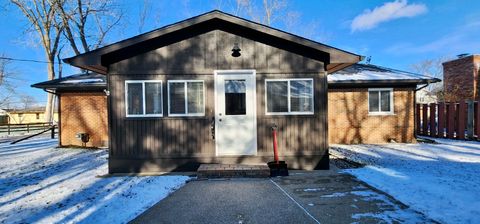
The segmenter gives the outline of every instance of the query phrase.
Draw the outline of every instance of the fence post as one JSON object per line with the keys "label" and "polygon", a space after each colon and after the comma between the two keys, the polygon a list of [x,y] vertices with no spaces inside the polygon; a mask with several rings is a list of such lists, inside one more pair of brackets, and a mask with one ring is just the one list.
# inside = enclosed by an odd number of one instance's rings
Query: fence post
{"label": "fence post", "polygon": [[415,118],[416,124],[416,134],[419,135],[421,134],[421,115],[420,117],[421,109],[420,104],[416,104]]}
{"label": "fence post", "polygon": [[430,130],[430,136],[432,137],[436,137],[437,135],[436,126],[437,128],[436,121],[436,106],[438,106],[434,103],[431,103],[430,106],[430,120],[429,124]]}
{"label": "fence post", "polygon": [[438,137],[443,138],[445,137],[445,104],[444,102],[440,102],[438,105]]}
{"label": "fence post", "polygon": [[429,124],[428,119],[428,105],[426,104],[422,104],[422,134],[424,135],[428,135],[428,128]]}
{"label": "fence post", "polygon": [[475,109],[474,126],[474,135],[476,135],[478,140],[480,134],[480,102],[476,101],[478,102],[473,103],[475,104]]}
{"label": "fence post", "polygon": [[472,100],[468,100],[467,103],[467,138],[472,139],[474,138],[474,101]]}
{"label": "fence post", "polygon": [[29,133],[29,124],[25,125],[27,126],[27,133]]}
{"label": "fence post", "polygon": [[447,138],[454,138],[454,129],[455,113],[455,103],[450,102],[450,103],[447,104]]}
{"label": "fence post", "polygon": [[466,107],[466,103],[464,102],[459,102],[458,106],[457,115],[458,113],[457,120],[457,128],[456,133],[457,139],[465,139],[465,126],[466,117],[465,119]]}
{"label": "fence post", "polygon": [[52,132],[51,130],[51,139],[54,139],[55,137],[55,127],[53,124],[51,127]]}
{"label": "fence post", "polygon": [[9,136],[10,134],[10,124],[7,124],[7,132]]}

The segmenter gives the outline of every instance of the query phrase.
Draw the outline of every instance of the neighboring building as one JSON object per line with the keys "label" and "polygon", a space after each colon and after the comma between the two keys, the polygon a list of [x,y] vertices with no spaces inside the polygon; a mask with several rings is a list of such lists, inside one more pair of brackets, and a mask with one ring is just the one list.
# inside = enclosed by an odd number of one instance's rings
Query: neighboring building
{"label": "neighboring building", "polygon": [[[96,86],[95,92],[100,93],[106,88],[107,97],[108,124],[110,148],[109,173],[141,172],[192,169],[202,163],[262,163],[272,159],[272,145],[271,127],[276,124],[279,129],[279,146],[281,159],[286,160],[291,168],[306,169],[328,169],[328,143],[373,143],[394,141],[413,142],[413,129],[414,97],[416,85],[436,81],[430,78],[377,66],[355,64],[363,58],[354,54],[217,11],[208,13],[65,60],[69,64],[105,75],[106,81],[98,79],[88,83],[80,81],[68,91],[75,93],[81,90],[88,92],[89,85]],[[65,107],[60,106],[60,121],[61,133],[74,126],[63,127]],[[53,80],[52,86],[62,98],[58,80]],[[82,114],[76,110],[69,113],[73,118]],[[97,108],[98,112],[103,114],[103,109]],[[34,87],[47,88],[38,84]],[[327,79],[327,73],[334,73]]]}
{"label": "neighboring building", "polygon": [[106,84],[105,75],[93,73],[88,74],[74,75],[62,78],[44,82],[32,85],[33,87],[45,89],[58,95],[59,109],[59,146],[83,146],[83,143],[77,135],[81,133],[89,133],[90,139],[85,145],[89,147],[104,147],[108,146],[108,132],[107,109],[107,98],[105,94]]}
{"label": "neighboring building", "polygon": [[[8,124],[23,124],[40,123],[44,123],[45,121],[45,108],[43,107],[36,107],[38,108],[18,109],[6,109],[5,112],[6,110],[8,116],[7,121]],[[58,122],[58,112],[54,112],[54,122]]]}
{"label": "neighboring building", "polygon": [[0,125],[8,124],[8,115],[6,111],[1,109],[0,110]]}
{"label": "neighboring building", "polygon": [[476,100],[480,100],[479,86],[480,76],[479,78],[480,64],[480,55],[476,54],[471,55],[459,55],[459,58],[454,60],[448,61],[443,63],[443,70],[444,80],[443,78],[444,86],[445,101],[457,102],[461,100],[470,100],[468,99]]}
{"label": "neighboring building", "polygon": [[438,102],[438,98],[436,94],[436,93],[433,92],[426,88],[423,88],[416,92],[416,103],[423,104],[437,103]]}

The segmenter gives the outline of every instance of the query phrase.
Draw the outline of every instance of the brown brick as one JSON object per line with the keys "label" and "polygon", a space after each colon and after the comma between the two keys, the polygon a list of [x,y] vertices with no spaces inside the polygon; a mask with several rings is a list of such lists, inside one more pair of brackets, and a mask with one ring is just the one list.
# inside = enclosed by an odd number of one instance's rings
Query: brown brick
{"label": "brown brick", "polygon": [[108,133],[107,106],[105,93],[62,93],[60,96],[60,146],[81,146],[82,142],[76,138],[76,134],[84,132],[90,134],[90,141],[85,145],[89,147],[100,147],[108,145]]}
{"label": "brown brick", "polygon": [[414,136],[414,88],[394,88],[394,115],[385,115],[377,116],[369,115],[368,110],[368,88],[354,88],[352,89],[329,89],[328,102],[328,122],[329,144],[348,144],[371,143],[384,143],[389,142],[389,139],[393,139],[398,142],[411,142],[415,141]]}

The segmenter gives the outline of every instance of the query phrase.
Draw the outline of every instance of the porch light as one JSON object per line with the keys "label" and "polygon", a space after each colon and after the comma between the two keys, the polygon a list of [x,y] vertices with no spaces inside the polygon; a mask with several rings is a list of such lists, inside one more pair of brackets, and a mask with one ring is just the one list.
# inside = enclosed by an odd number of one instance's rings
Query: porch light
{"label": "porch light", "polygon": [[232,49],[232,57],[237,57],[241,56],[241,52],[240,54],[241,49],[239,48],[238,43],[234,43],[234,45]]}

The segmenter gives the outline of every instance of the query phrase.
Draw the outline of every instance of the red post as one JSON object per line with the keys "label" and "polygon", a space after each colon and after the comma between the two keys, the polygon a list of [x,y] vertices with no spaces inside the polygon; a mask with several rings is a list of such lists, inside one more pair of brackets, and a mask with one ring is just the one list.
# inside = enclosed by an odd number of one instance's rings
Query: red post
{"label": "red post", "polygon": [[456,135],[457,137],[457,139],[465,139],[466,115],[466,103],[464,102],[460,102],[458,108],[457,114],[458,114]]}
{"label": "red post", "polygon": [[424,135],[428,135],[428,128],[429,124],[428,115],[428,106],[427,104],[423,104],[422,107],[422,134]]}
{"label": "red post", "polygon": [[279,163],[278,153],[277,144],[277,134],[276,129],[277,131],[277,127],[275,124],[272,128],[273,142],[274,155],[274,159],[277,164]]}
{"label": "red post", "polygon": [[443,138],[445,137],[445,130],[444,132],[445,126],[445,103],[442,102],[438,104],[438,137]]}
{"label": "red post", "polygon": [[455,103],[448,103],[447,108],[447,138],[454,138],[454,133],[455,109]]}
{"label": "red post", "polygon": [[430,135],[432,137],[436,137],[437,135],[437,131],[436,112],[436,108],[437,104],[433,103],[431,103],[430,106],[430,123],[429,121]]}

